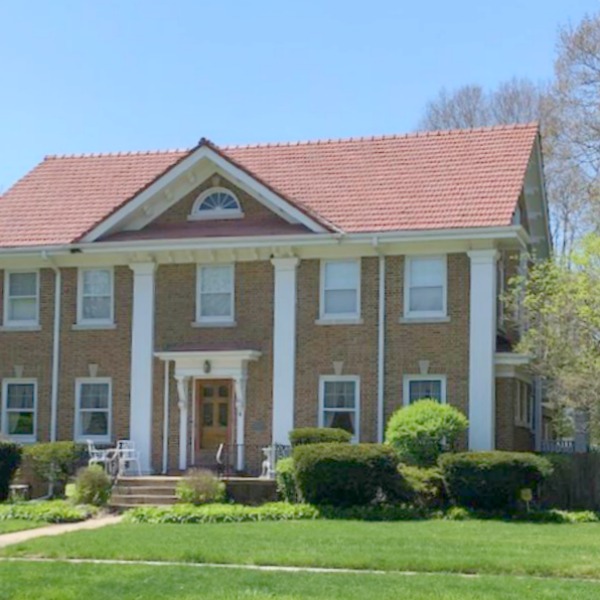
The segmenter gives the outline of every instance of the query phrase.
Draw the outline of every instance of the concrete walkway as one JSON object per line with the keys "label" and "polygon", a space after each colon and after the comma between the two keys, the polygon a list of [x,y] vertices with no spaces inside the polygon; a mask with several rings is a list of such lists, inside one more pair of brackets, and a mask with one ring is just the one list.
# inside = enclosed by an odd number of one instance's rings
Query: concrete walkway
{"label": "concrete walkway", "polygon": [[43,527],[10,533],[0,535],[0,548],[34,539],[40,537],[60,535],[66,533],[83,530],[92,530],[119,523],[122,518],[121,514],[116,516],[108,516],[75,523],[60,524],[56,524]]}

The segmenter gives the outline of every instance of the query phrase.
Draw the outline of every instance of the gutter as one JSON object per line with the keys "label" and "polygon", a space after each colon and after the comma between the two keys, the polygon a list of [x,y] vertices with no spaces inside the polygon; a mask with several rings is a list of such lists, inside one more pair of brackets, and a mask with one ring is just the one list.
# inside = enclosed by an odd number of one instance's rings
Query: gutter
{"label": "gutter", "polygon": [[58,402],[59,376],[60,352],[60,335],[62,275],[60,270],[44,250],[41,257],[48,262],[55,275],[54,313],[53,334],[52,364],[51,385],[51,406],[50,429],[50,441],[53,442],[57,440],[57,424]]}
{"label": "gutter", "polygon": [[373,246],[378,255],[378,259],[379,263],[378,268],[379,279],[378,286],[378,346],[377,369],[377,437],[378,443],[382,443],[384,439],[384,433],[385,425],[384,421],[385,381],[384,382],[385,373],[385,286],[386,267],[385,256],[379,246],[379,239],[375,237],[373,240]]}

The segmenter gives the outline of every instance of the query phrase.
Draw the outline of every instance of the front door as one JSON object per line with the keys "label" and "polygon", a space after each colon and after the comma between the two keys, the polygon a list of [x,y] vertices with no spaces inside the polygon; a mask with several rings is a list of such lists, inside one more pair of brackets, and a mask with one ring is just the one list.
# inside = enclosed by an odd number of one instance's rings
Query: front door
{"label": "front door", "polygon": [[221,444],[227,444],[229,440],[232,397],[232,385],[230,380],[199,380],[197,384],[198,420],[199,426],[197,444],[199,449],[215,449]]}

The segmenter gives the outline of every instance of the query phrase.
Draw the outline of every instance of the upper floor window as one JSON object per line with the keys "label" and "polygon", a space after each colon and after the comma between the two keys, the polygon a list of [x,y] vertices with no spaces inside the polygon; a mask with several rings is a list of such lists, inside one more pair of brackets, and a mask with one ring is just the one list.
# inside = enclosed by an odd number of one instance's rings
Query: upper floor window
{"label": "upper floor window", "polygon": [[113,324],[113,294],[114,290],[113,281],[113,270],[109,268],[96,268],[92,269],[79,269],[78,296],[78,323],[83,324]]}
{"label": "upper floor window", "polygon": [[39,319],[39,274],[37,271],[25,272],[14,272],[7,271],[5,275],[4,326],[23,327],[38,325]]}
{"label": "upper floor window", "polygon": [[211,188],[200,194],[194,203],[189,219],[194,220],[202,220],[206,219],[210,220],[236,218],[241,218],[243,214],[240,203],[234,194],[229,189],[217,187],[219,188]]}
{"label": "upper floor window", "polygon": [[406,375],[404,378],[403,394],[404,398],[404,404],[408,405],[423,399],[432,399],[442,403],[446,403],[446,377],[441,375]]}
{"label": "upper floor window", "polygon": [[445,317],[447,313],[447,263],[446,256],[425,256],[421,257],[406,257],[405,276],[404,316],[408,318],[434,318]]}
{"label": "upper floor window", "polygon": [[111,378],[84,378],[76,380],[76,405],[75,440],[80,441],[92,440],[98,442],[110,442],[111,436],[111,419],[112,397],[111,389],[112,385]]}
{"label": "upper floor window", "polygon": [[234,265],[203,265],[198,267],[197,278],[197,323],[232,323],[234,319]]}
{"label": "upper floor window", "polygon": [[2,393],[3,398],[2,407],[2,424],[1,429],[2,433],[17,441],[27,442],[36,441],[36,415],[37,393],[37,383],[35,379],[4,379]]}
{"label": "upper floor window", "polygon": [[320,315],[321,319],[358,319],[360,315],[360,260],[334,260],[321,262],[321,282]]}

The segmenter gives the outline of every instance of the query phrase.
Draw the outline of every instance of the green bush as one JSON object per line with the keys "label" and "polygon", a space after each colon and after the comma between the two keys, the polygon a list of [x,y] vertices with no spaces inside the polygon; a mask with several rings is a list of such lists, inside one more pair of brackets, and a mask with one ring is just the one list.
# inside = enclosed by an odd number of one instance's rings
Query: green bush
{"label": "green bush", "polygon": [[350,445],[334,443],[304,445],[296,447],[293,454],[298,492],[301,498],[306,502],[319,505],[327,504],[338,506],[364,505],[378,501],[395,500],[400,490],[401,480],[398,471],[398,459],[393,450],[387,446],[374,444],[364,444]]}
{"label": "green bush", "polygon": [[304,504],[269,503],[259,506],[250,506],[235,504],[209,504],[198,506],[187,504],[159,507],[139,507],[126,512],[123,519],[127,522],[160,524],[165,523],[179,523],[183,524],[198,523],[224,523],[258,521],[268,521],[314,519],[319,517],[319,512],[317,508]]}
{"label": "green bush", "polygon": [[276,483],[278,496],[281,500],[292,503],[296,503],[298,499],[295,476],[295,468],[293,458],[289,457],[278,460],[276,467]]}
{"label": "green bush", "polygon": [[439,461],[449,498],[457,505],[482,510],[492,510],[513,511],[521,504],[520,495],[523,488],[535,491],[537,487],[552,471],[551,463],[544,458],[527,453],[493,451],[495,452],[470,452],[442,455]]}
{"label": "green bush", "polygon": [[73,498],[76,503],[81,504],[88,504],[96,506],[103,506],[107,504],[110,498],[112,489],[112,482],[102,466],[98,465],[91,465],[91,466],[80,469],[77,474],[75,482],[74,494]]}
{"label": "green bush", "polygon": [[48,484],[48,492],[50,496],[63,492],[65,486],[69,479],[74,476],[78,469],[87,463],[87,451],[83,445],[67,441],[39,443],[24,447],[23,460],[24,466],[29,465],[35,475]]}
{"label": "green bush", "polygon": [[454,449],[458,439],[466,430],[468,426],[468,420],[459,410],[447,404],[442,404],[432,399],[423,399],[398,410],[391,416],[386,429],[386,443],[393,447],[398,453],[402,461],[426,467],[435,465],[438,458],[443,452]]}
{"label": "green bush", "polygon": [[302,445],[322,443],[350,443],[352,435],[347,431],[339,428],[331,428],[307,427],[305,428],[298,428],[290,431],[289,436],[291,446],[296,447]]}
{"label": "green bush", "polygon": [[14,519],[52,523],[66,523],[83,521],[91,517],[96,513],[96,508],[89,506],[75,506],[70,503],[63,500],[52,500],[50,501],[33,501],[11,504],[7,504],[0,506],[0,521]]}
{"label": "green bush", "polygon": [[447,498],[445,493],[444,482],[441,470],[438,468],[423,468],[402,464],[398,468],[403,481],[404,499],[419,508],[430,509],[437,509],[441,508],[446,504]]}
{"label": "green bush", "polygon": [[181,502],[196,505],[206,504],[225,501],[225,484],[217,479],[211,471],[204,469],[190,469],[182,479],[178,483],[176,487],[176,496]]}
{"label": "green bush", "polygon": [[11,482],[18,468],[21,461],[22,450],[20,446],[14,443],[0,441],[0,502],[7,500],[9,496]]}

